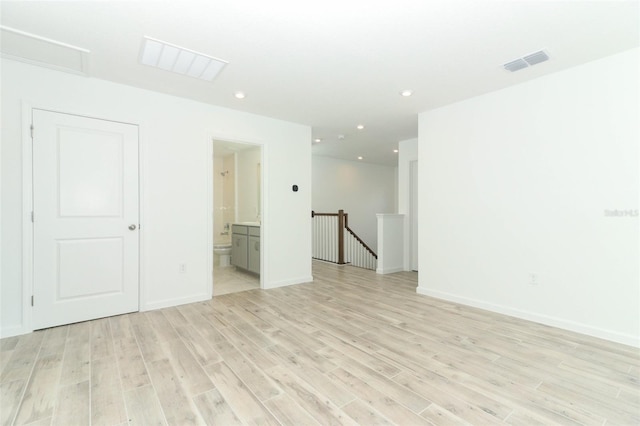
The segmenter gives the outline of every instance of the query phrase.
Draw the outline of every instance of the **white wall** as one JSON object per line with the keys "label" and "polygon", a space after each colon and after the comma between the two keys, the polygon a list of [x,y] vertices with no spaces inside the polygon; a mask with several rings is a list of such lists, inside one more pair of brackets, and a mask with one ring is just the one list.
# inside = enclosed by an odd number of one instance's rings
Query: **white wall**
{"label": "white wall", "polygon": [[260,182],[258,175],[259,165],[261,162],[261,153],[260,148],[250,148],[252,149],[243,150],[236,153],[237,169],[236,182],[237,188],[236,192],[237,202],[237,218],[239,222],[255,222],[260,220],[260,207],[258,204],[258,198]]}
{"label": "white wall", "polygon": [[[141,306],[143,310],[203,299],[211,292],[212,202],[212,138],[262,144],[265,152],[264,172],[265,176],[263,222],[263,277],[265,288],[311,281],[311,241],[309,212],[311,208],[311,132],[309,127],[235,111],[99,80],[57,72],[7,60],[2,60],[2,272],[0,330],[3,336],[30,331],[29,316],[23,299],[22,248],[22,225],[29,217],[23,212],[22,161],[23,102],[36,107],[138,124],[140,128],[141,168],[142,251],[141,256]],[[178,262],[187,262],[187,273],[178,275]],[[292,183],[299,184],[300,192],[291,193]],[[286,206],[287,215],[281,213],[282,206]]]}
{"label": "white wall", "polygon": [[371,249],[376,250],[377,244],[377,226],[376,213],[396,213],[396,204],[397,168],[386,166],[342,160],[318,156],[312,156],[312,176],[313,184],[312,209],[317,212],[324,213],[336,213],[342,208],[349,216],[349,226]]}
{"label": "white wall", "polygon": [[231,231],[230,227],[225,230],[225,224],[230,224],[235,222],[235,178],[236,174],[235,167],[235,154],[230,154],[225,157],[218,155],[214,155],[213,183],[214,207],[214,242],[219,244],[231,242]]}
{"label": "white wall", "polygon": [[639,50],[635,49],[503,90],[423,113],[419,115],[420,269],[418,292],[485,308],[632,345],[640,345],[639,217],[606,217],[605,210],[637,210],[639,195]]}
{"label": "white wall", "polygon": [[403,248],[405,215],[401,214],[377,214],[378,232],[378,242],[377,251],[378,257],[376,271],[379,274],[387,274],[399,272],[404,270],[404,252]]}

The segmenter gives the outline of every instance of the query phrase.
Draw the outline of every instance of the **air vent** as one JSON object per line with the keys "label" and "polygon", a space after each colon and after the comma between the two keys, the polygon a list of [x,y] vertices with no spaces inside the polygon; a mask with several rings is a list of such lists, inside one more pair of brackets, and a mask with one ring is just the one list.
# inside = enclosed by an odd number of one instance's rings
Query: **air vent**
{"label": "air vent", "polygon": [[534,53],[533,53],[524,57],[523,59],[530,65],[534,65],[548,60],[549,56],[543,51],[539,51]]}
{"label": "air vent", "polygon": [[145,37],[140,54],[140,62],[143,64],[179,74],[201,79],[211,82],[228,62],[222,60],[206,55],[178,46],[148,37]]}
{"label": "air vent", "polygon": [[507,71],[514,72],[527,67],[529,66],[527,62],[522,59],[518,59],[516,60],[508,63],[504,65],[504,67]]}
{"label": "air vent", "polygon": [[549,60],[548,54],[542,50],[530,54],[507,63],[503,65],[504,69],[511,72],[514,72],[537,64]]}

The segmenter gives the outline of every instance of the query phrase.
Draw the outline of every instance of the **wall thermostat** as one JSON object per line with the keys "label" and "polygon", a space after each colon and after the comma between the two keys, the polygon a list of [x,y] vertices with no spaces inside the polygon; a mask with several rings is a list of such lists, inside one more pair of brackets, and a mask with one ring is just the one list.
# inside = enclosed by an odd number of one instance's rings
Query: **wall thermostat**
{"label": "wall thermostat", "polygon": [[298,190],[298,185],[293,185],[292,188],[293,192],[297,192]]}

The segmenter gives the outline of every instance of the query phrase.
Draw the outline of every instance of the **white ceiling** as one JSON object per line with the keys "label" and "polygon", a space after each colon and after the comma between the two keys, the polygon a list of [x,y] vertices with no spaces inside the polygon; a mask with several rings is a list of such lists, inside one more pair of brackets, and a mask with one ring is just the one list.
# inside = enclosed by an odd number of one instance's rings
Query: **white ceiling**
{"label": "white ceiling", "polygon": [[[396,165],[394,150],[398,141],[417,137],[417,113],[499,89],[638,46],[639,42],[639,1],[625,1],[351,0],[273,0],[89,1],[1,1],[1,24],[90,50],[88,72],[90,76],[311,126],[314,136],[324,140],[313,146],[313,154],[353,160],[361,154],[367,162]],[[139,50],[146,35],[230,62],[212,83],[138,64]],[[501,64],[544,48],[551,57],[549,61],[512,74],[502,69]],[[398,94],[403,89],[413,89],[414,95],[406,99]],[[232,95],[240,89],[248,95],[241,101]],[[358,124],[365,124],[365,130],[356,130]]]}

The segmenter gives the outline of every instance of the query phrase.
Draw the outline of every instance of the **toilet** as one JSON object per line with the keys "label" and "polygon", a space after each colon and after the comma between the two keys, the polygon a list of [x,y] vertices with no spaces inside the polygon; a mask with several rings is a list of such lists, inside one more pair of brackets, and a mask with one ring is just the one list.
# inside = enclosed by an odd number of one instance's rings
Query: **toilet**
{"label": "toilet", "polygon": [[230,265],[231,249],[232,245],[231,242],[224,242],[220,243],[215,243],[213,251],[215,255],[218,255],[219,259],[219,266],[225,267]]}

